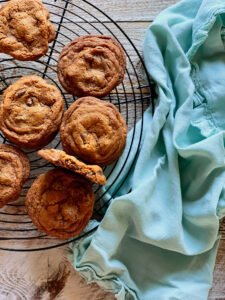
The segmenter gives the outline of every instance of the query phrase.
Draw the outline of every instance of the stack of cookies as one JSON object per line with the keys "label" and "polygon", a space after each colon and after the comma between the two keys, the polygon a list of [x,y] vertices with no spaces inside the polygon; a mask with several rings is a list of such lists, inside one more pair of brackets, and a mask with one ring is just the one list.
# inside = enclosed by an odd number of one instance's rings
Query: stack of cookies
{"label": "stack of cookies", "polygon": [[[63,99],[59,90],[55,87],[36,75],[24,76],[6,89],[2,96],[0,104],[0,129],[7,139],[16,146],[1,144],[0,149],[0,207],[18,198],[24,182],[29,178],[30,172],[29,160],[26,154],[18,148],[31,149],[39,149],[47,145],[52,141],[59,130],[64,151],[55,149],[39,150],[37,154],[59,167],[37,177],[26,195],[26,209],[35,226],[40,230],[54,237],[66,239],[80,234],[84,229],[92,216],[94,204],[94,195],[91,182],[102,185],[106,184],[106,179],[103,173],[102,167],[113,163],[121,156],[126,145],[127,127],[122,115],[114,105],[103,100],[97,99],[107,95],[123,81],[126,65],[126,58],[122,47],[113,37],[92,35],[77,38],[63,48],[59,57],[57,70],[60,83],[67,92],[81,98],[74,102],[64,114]],[[36,60],[47,53],[49,43],[55,39],[55,30],[49,19],[49,12],[40,0],[11,0],[0,8],[0,52],[8,54],[16,59],[26,61]]]}

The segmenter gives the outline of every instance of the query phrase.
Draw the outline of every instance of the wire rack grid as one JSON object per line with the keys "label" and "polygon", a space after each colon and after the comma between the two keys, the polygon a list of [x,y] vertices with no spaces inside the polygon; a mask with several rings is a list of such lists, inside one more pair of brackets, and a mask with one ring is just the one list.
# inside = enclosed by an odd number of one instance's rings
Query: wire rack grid
{"label": "wire rack grid", "polygon": [[[105,188],[95,185],[93,186],[96,198],[93,219],[100,222],[104,216],[106,210],[114,196],[119,193],[133,166],[140,147],[143,136],[143,131],[144,121],[142,117],[145,109],[151,103],[153,106],[154,88],[150,81],[149,77],[140,54],[132,41],[118,24],[104,12],[89,1],[83,0],[70,1],[66,0],[55,0],[53,1],[42,1],[50,11],[51,21],[54,25],[56,30],[56,38],[50,45],[49,50],[46,56],[34,62],[20,62],[4,54],[0,54],[0,90],[1,94],[11,84],[23,76],[33,74],[39,75],[50,83],[58,87],[63,96],[65,107],[66,110],[77,98],[65,92],[58,81],[57,74],[57,62],[59,54],[63,47],[77,36],[93,34],[106,35],[111,35],[121,43],[127,58],[127,66],[124,81],[106,97],[103,99],[116,105],[119,110],[123,115],[129,129],[133,128],[127,147],[126,153],[123,157],[122,167],[118,167],[117,162],[103,170],[110,184]],[[55,167],[37,156],[37,151],[27,151],[31,164],[31,177],[23,188],[20,198],[16,202],[8,204],[0,210],[0,250],[17,251],[34,251],[45,250],[65,245],[69,243],[77,240],[93,232],[98,226],[87,227],[80,236],[64,241],[52,238],[38,231],[33,225],[26,212],[24,202],[27,191],[36,177],[41,174]],[[51,144],[45,147],[62,149],[59,136],[58,134]],[[0,134],[0,143],[9,143],[1,133]],[[139,118],[141,120],[138,127],[136,125]],[[0,1],[1,5],[8,1]],[[125,167],[127,171],[123,174]]]}

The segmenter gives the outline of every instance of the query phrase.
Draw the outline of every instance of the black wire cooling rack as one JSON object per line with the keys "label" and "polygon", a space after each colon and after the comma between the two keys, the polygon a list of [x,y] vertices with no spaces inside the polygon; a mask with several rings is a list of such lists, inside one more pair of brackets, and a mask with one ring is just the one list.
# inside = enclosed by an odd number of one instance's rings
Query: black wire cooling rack
{"label": "black wire cooling rack", "polygon": [[[94,210],[93,219],[101,221],[110,202],[115,195],[119,193],[132,168],[142,140],[143,124],[144,126],[142,117],[145,109],[151,103],[153,106],[154,90],[149,78],[141,56],[134,44],[121,27],[115,22],[104,12],[89,1],[83,0],[74,0],[70,1],[66,0],[49,0],[48,2],[42,1],[50,11],[51,21],[54,25],[56,30],[56,37],[50,46],[47,55],[39,60],[34,62],[20,62],[4,54],[0,54],[0,90],[1,94],[8,86],[17,80],[22,76],[33,74],[39,75],[60,89],[64,99],[65,109],[68,109],[69,105],[75,101],[77,98],[65,92],[58,82],[57,73],[57,62],[60,52],[65,45],[78,36],[92,34],[111,35],[121,43],[125,51],[127,59],[127,67],[124,82],[103,99],[115,104],[124,117],[129,129],[133,128],[127,147],[126,155],[123,156],[122,167],[118,168],[117,163],[104,169],[104,171],[110,183],[105,189],[95,185],[96,204]],[[24,187],[20,197],[16,202],[8,204],[0,210],[0,249],[11,251],[36,251],[49,249],[68,244],[81,238],[95,230],[98,225],[89,226],[81,235],[72,239],[64,241],[49,237],[36,229],[26,213],[24,202],[27,192],[33,181],[38,175],[47,171],[53,168],[53,166],[37,156],[37,151],[27,151],[31,164],[31,177]],[[61,149],[59,134],[53,142],[44,148],[57,148]],[[1,133],[0,134],[0,143],[9,143]],[[126,167],[127,171],[122,180],[118,180]],[[136,126],[138,119],[141,119],[139,126]],[[0,3],[4,3],[8,1],[0,1]]]}

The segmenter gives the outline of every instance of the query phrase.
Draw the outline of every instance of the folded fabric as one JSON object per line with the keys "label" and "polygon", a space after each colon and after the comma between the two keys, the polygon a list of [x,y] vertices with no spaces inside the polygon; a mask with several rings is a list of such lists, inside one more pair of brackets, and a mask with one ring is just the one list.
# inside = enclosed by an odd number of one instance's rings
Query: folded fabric
{"label": "folded fabric", "polygon": [[[136,158],[135,140],[129,160],[119,179],[123,186],[111,203],[103,220],[96,231],[72,247],[74,251],[74,267],[90,282],[96,282],[106,290],[116,293],[116,299],[166,300],[170,299],[189,300],[206,299],[212,282],[212,276],[219,239],[218,235],[219,219],[225,215],[225,152],[224,148],[225,128],[225,2],[221,0],[185,0],[161,13],[147,31],[143,49],[146,66],[150,75],[156,84],[158,97],[153,118],[150,108],[146,111],[135,132],[136,136],[144,123],[143,139],[140,150]],[[109,187],[124,162],[125,152],[109,180]],[[105,201],[117,191],[117,186],[113,186],[105,196]],[[127,151],[128,151],[134,132],[129,133]],[[137,161],[127,177],[133,158]]]}

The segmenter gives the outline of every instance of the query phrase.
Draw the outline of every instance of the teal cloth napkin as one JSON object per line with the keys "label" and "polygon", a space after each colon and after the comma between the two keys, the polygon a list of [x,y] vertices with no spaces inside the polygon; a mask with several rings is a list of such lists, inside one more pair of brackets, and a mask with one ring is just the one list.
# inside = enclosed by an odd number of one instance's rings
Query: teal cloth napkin
{"label": "teal cloth napkin", "polygon": [[[185,0],[161,13],[147,31],[143,49],[146,66],[152,79],[156,82],[158,95],[154,117],[150,108],[144,114],[144,124],[143,141],[134,166],[119,193],[115,197],[97,231],[80,241],[79,244],[73,245],[73,265],[89,282],[96,282],[106,290],[116,293],[116,299],[165,300],[169,299],[190,300],[206,299],[212,282],[212,276],[219,239],[218,233],[219,219],[225,215],[225,151],[224,147],[225,129],[225,0]],[[128,139],[128,145],[124,154],[107,184],[110,185],[124,161],[134,132],[130,132]],[[136,152],[135,143],[126,168],[122,173],[119,182],[124,182]],[[114,185],[105,196],[107,200],[118,188]],[[141,130],[142,122],[139,122],[135,135]]]}

